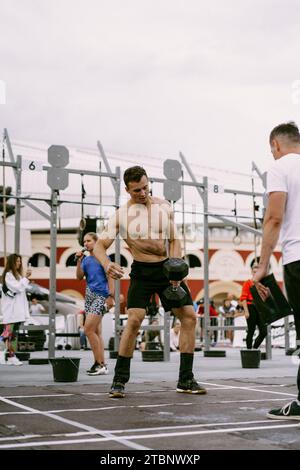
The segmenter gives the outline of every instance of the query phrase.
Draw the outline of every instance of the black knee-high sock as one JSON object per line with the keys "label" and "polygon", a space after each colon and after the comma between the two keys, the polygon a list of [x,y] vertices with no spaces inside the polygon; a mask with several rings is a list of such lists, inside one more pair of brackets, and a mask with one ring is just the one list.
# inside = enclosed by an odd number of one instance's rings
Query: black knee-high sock
{"label": "black knee-high sock", "polygon": [[117,382],[127,383],[129,379],[130,375],[130,365],[131,357],[125,357],[118,355],[114,373],[114,381]]}
{"label": "black knee-high sock", "polygon": [[180,356],[180,364],[179,377],[179,381],[183,381],[192,379],[193,377],[193,371],[192,373],[193,368],[193,364],[194,354],[192,353],[181,353]]}

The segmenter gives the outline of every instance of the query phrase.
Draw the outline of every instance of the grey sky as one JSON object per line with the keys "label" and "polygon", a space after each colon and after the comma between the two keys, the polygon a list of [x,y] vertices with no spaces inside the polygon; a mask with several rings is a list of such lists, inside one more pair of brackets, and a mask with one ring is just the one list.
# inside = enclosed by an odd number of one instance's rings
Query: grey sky
{"label": "grey sky", "polygon": [[175,157],[181,149],[190,162],[197,161],[205,165],[250,172],[252,159],[264,170],[271,161],[267,140],[270,129],[281,122],[292,119],[300,124],[300,104],[292,101],[292,83],[299,78],[299,29],[300,3],[296,0],[184,0],[0,0],[0,51],[1,67],[0,78],[6,82],[7,104],[0,106],[1,127],[7,127],[12,139],[95,148],[99,138],[107,150],[154,156]]}

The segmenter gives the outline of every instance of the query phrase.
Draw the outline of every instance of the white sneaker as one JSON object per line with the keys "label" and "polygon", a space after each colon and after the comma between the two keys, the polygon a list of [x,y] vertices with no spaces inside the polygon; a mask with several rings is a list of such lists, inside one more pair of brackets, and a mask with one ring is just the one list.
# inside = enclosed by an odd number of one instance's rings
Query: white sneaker
{"label": "white sneaker", "polygon": [[87,371],[88,375],[107,375],[109,373],[108,369],[106,365],[97,365],[93,371]]}
{"label": "white sneaker", "polygon": [[15,356],[11,357],[8,357],[6,364],[9,365],[13,365],[20,366],[24,364]]}
{"label": "white sneaker", "polygon": [[0,351],[0,365],[6,365],[6,358],[5,360],[6,351],[4,350],[5,351]]}

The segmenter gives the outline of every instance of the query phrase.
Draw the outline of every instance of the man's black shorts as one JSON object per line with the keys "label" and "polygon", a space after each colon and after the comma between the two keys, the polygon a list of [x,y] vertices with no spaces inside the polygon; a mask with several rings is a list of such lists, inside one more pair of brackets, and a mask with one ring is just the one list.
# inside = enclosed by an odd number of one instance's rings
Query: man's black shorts
{"label": "man's black shorts", "polygon": [[[163,265],[166,260],[162,260],[164,261],[151,263],[135,261],[132,263],[130,277],[131,279],[127,299],[127,308],[140,308],[145,309],[150,303],[151,296],[155,293],[157,293],[161,299],[162,292],[168,287],[170,286],[170,282],[163,273]],[[184,305],[193,305],[193,303],[189,289],[183,281],[180,286],[187,292]],[[162,301],[162,305],[165,311],[170,311],[171,307],[161,300]]]}

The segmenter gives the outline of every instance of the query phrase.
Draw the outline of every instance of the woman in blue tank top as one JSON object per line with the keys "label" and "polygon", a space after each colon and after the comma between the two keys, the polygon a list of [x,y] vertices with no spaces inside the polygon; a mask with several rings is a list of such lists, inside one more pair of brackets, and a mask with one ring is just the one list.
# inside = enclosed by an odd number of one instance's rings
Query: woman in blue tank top
{"label": "woman in blue tank top", "polygon": [[77,279],[81,280],[85,277],[87,283],[85,297],[85,309],[86,318],[84,326],[84,331],[89,341],[94,357],[94,365],[87,371],[88,375],[104,375],[108,374],[108,369],[105,362],[104,351],[104,346],[101,329],[102,318],[107,308],[110,309],[114,303],[114,281],[111,279],[107,280],[105,272],[101,264],[96,259],[93,254],[93,250],[97,239],[97,234],[93,232],[89,232],[84,237],[84,248],[89,252],[89,256],[84,256],[82,252],[76,253],[77,261],[77,268],[76,273]]}

